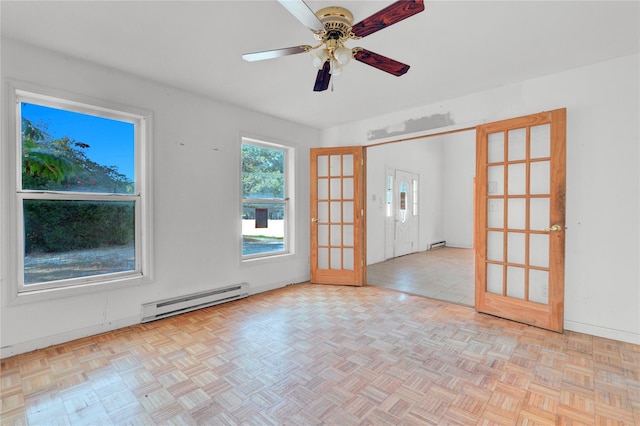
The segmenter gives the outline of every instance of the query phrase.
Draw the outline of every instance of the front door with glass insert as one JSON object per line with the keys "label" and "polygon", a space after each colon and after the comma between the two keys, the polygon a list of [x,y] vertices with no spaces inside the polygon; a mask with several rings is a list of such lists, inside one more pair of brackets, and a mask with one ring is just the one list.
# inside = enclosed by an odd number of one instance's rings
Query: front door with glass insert
{"label": "front door with glass insert", "polygon": [[418,175],[400,170],[395,170],[395,210],[394,257],[402,256],[418,251],[418,238],[417,193]]}
{"label": "front door with glass insert", "polygon": [[478,311],[557,331],[563,330],[564,292],[565,190],[565,145],[566,110],[562,109],[483,125],[477,128],[476,231],[477,244],[476,257],[476,307]]}
{"label": "front door with glass insert", "polygon": [[363,147],[342,147],[340,148],[321,148],[311,149],[310,155],[311,173],[310,197],[311,201],[311,282],[321,284],[364,285],[366,281],[364,261],[365,257],[364,241],[363,158],[364,152]]}

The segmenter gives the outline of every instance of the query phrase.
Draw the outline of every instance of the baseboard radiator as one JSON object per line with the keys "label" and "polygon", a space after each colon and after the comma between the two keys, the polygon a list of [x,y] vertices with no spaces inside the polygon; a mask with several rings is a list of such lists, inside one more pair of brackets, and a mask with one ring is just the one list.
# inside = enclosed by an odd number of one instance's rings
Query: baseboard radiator
{"label": "baseboard radiator", "polygon": [[213,290],[205,291],[169,299],[148,303],[142,305],[142,323],[148,322],[203,308],[235,300],[247,297],[249,294],[249,283],[243,283]]}
{"label": "baseboard radiator", "polygon": [[430,249],[438,248],[447,246],[446,245],[446,241],[442,240],[444,241],[435,242],[431,244],[430,245]]}

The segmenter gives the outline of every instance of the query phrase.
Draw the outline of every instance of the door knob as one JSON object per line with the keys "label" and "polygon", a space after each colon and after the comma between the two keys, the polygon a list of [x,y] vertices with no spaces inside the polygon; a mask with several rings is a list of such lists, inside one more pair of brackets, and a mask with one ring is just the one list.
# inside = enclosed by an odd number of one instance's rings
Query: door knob
{"label": "door knob", "polygon": [[543,229],[548,232],[555,232],[560,231],[564,228],[562,226],[558,224],[555,224],[548,228]]}
{"label": "door knob", "polygon": [[317,218],[313,218],[312,217],[311,222],[314,223],[318,222],[318,219]]}

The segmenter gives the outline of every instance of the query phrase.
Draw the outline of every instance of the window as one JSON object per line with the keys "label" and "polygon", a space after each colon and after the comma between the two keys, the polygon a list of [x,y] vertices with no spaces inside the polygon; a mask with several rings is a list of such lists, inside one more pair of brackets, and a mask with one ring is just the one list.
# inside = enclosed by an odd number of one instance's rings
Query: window
{"label": "window", "polygon": [[290,203],[288,169],[291,148],[247,138],[243,138],[242,149],[242,173],[241,177],[242,191],[242,259],[250,259],[283,254],[291,252],[289,237],[290,213]]}
{"label": "window", "polygon": [[418,182],[415,178],[412,181],[412,212],[413,216],[417,216],[418,214]]}
{"label": "window", "polygon": [[144,154],[147,116],[16,90],[16,166],[15,201],[18,255],[17,293],[27,294],[46,289],[59,289],[97,284],[122,283],[148,275],[149,260],[147,206]]}
{"label": "window", "polygon": [[393,215],[393,207],[392,203],[393,193],[393,176],[389,174],[387,174],[386,179],[386,217],[392,217]]}

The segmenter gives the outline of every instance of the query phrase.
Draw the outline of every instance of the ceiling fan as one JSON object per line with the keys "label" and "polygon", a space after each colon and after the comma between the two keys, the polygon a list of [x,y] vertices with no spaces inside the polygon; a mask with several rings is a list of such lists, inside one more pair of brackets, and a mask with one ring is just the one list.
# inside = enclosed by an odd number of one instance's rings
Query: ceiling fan
{"label": "ceiling fan", "polygon": [[350,39],[357,40],[390,26],[424,10],[423,0],[398,0],[385,8],[353,25],[353,15],[349,10],[337,6],[325,7],[314,13],[303,0],[278,0],[280,4],[304,25],[311,30],[319,44],[314,46],[306,45],[249,53],[242,55],[243,59],[249,62],[275,58],[307,52],[311,53],[313,60],[313,65],[319,69],[313,91],[323,91],[328,88],[331,75],[338,76],[344,67],[352,58],[381,70],[399,77],[407,72],[410,66],[360,47],[349,48],[344,44]]}

